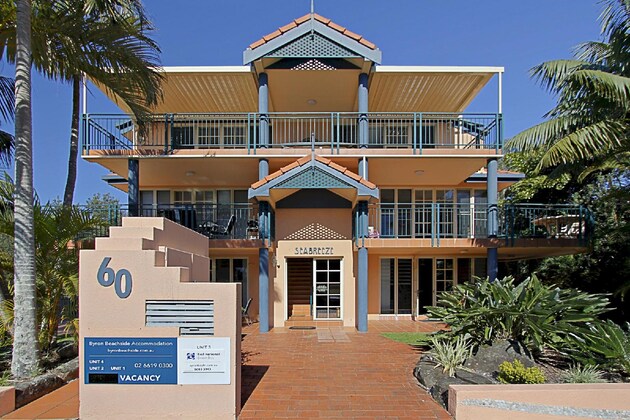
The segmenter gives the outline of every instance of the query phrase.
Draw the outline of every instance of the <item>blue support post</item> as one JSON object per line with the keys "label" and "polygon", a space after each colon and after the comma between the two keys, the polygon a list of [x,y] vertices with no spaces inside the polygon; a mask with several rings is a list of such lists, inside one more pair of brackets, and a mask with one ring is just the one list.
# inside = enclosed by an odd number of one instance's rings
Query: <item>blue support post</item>
{"label": "blue support post", "polygon": [[269,113],[268,104],[269,99],[268,90],[268,77],[266,73],[260,73],[258,79],[259,83],[258,94],[258,109],[260,121],[259,127],[260,127],[259,143],[261,148],[267,148],[269,145],[269,118],[268,111]]}
{"label": "blue support post", "polygon": [[259,162],[259,180],[261,180],[265,178],[269,173],[269,163],[267,159],[260,159]]}
{"label": "blue support post", "polygon": [[367,201],[360,201],[358,204],[358,233],[359,244],[358,253],[358,277],[357,300],[357,328],[359,332],[368,332],[368,250],[364,245],[364,240],[368,235],[368,205]]}
{"label": "blue support post", "polygon": [[128,159],[128,205],[129,215],[133,217],[139,216],[140,193],[139,192],[139,159]]}
{"label": "blue support post", "polygon": [[[265,202],[259,202],[259,218],[258,222],[259,230],[259,236],[263,241],[263,246],[259,250],[259,332],[264,333],[269,332],[269,251],[267,245],[271,240],[271,236],[269,220],[269,203]],[[259,179],[262,179],[268,175],[269,171],[269,163],[267,159],[259,159]]]}
{"label": "blue support post", "polygon": [[368,83],[369,79],[368,74],[362,72],[359,76],[358,97],[359,126],[359,148],[368,148],[368,138],[369,134],[368,123]]}
{"label": "blue support post", "polygon": [[368,167],[368,160],[366,157],[362,157],[359,161],[358,169],[359,171],[358,175],[367,180],[369,172]]}
{"label": "blue support post", "polygon": [[268,248],[260,248],[259,251],[259,329],[260,333],[267,333],[269,330],[269,252]]}
{"label": "blue support post", "polygon": [[[487,168],[487,189],[488,211],[488,238],[492,239],[497,238],[498,230],[498,162],[496,158],[488,159]],[[497,279],[498,271],[498,250],[496,246],[492,248],[488,248],[487,253],[487,270],[490,283]]]}

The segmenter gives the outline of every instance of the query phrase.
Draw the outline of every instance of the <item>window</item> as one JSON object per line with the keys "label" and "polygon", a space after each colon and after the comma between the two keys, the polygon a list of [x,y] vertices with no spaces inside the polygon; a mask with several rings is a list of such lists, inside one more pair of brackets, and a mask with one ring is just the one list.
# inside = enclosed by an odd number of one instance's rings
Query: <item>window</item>
{"label": "window", "polygon": [[421,147],[427,149],[431,148],[435,148],[435,126],[431,124],[423,124],[420,126],[416,126],[416,143],[421,145]]}
{"label": "window", "polygon": [[174,198],[173,203],[177,205],[187,204],[191,204],[192,202],[192,192],[190,191],[175,191],[174,194]]}
{"label": "window", "polygon": [[241,126],[224,126],[223,129],[224,141],[224,145],[227,147],[233,146],[236,147],[245,145],[247,137],[245,127]]}
{"label": "window", "polygon": [[248,290],[248,260],[245,258],[216,258],[210,260],[210,282],[231,283],[235,283],[240,282],[242,285],[242,304],[245,305],[249,297]]}
{"label": "window", "polygon": [[436,258],[435,262],[436,286],[436,296],[440,293],[452,290],[455,282],[454,279],[454,260],[449,258]]}
{"label": "window", "polygon": [[210,148],[207,146],[218,146],[220,143],[220,132],[218,127],[214,126],[210,127],[198,127],[198,142],[199,148]]}
{"label": "window", "polygon": [[453,203],[455,191],[453,190],[436,190],[436,204],[439,204],[439,208],[436,212],[438,233],[439,233],[440,237],[452,237],[454,232],[454,224],[455,220],[454,203]]}
{"label": "window", "polygon": [[415,190],[415,201],[414,222],[415,226],[414,231],[415,237],[420,238],[427,238],[431,237],[433,218],[432,214],[433,198],[433,190]]}
{"label": "window", "polygon": [[192,126],[180,126],[178,127],[172,127],[171,131],[172,139],[172,143],[174,148],[194,148],[194,132]]}
{"label": "window", "polygon": [[387,146],[399,146],[408,147],[408,130],[407,126],[399,125],[386,127],[386,136],[385,140]]}

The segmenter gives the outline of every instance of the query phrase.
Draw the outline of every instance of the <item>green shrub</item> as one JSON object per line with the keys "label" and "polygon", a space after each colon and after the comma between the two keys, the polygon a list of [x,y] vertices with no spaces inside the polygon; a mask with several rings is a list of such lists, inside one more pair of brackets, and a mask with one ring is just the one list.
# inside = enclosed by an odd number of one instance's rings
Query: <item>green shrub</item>
{"label": "green shrub", "polygon": [[511,363],[505,360],[499,367],[499,371],[498,380],[503,383],[508,384],[540,384],[545,382],[545,377],[541,370],[537,367],[526,368],[520,361],[515,360]]}
{"label": "green shrub", "polygon": [[522,343],[531,350],[540,349],[546,346],[557,348],[563,348],[566,337],[579,327],[596,320],[598,315],[610,310],[608,307],[609,301],[605,295],[588,294],[575,289],[562,289],[542,284],[534,274],[516,286],[514,279],[509,277],[491,283],[487,280],[461,284],[451,291],[440,294],[437,307],[427,307],[431,317],[440,319],[448,324],[455,335],[469,335],[475,345],[492,342],[498,339],[511,339]]}
{"label": "green shrub", "polygon": [[470,357],[472,353],[472,347],[467,339],[461,336],[454,341],[443,339],[432,338],[432,348],[428,353],[436,363],[438,367],[442,367],[444,373],[451,377],[454,376],[456,369],[460,367],[465,363],[466,359]]}
{"label": "green shrub", "polygon": [[600,370],[599,370],[597,365],[588,365],[584,366],[578,365],[573,365],[568,370],[563,373],[562,378],[563,382],[568,383],[602,383],[607,381],[603,378],[604,373]]}
{"label": "green shrub", "polygon": [[630,376],[630,323],[626,323],[625,330],[620,326],[609,320],[605,322],[593,322],[587,327],[576,330],[572,335],[569,343],[571,347],[568,352],[571,357],[585,364],[597,364],[611,370],[620,371]]}

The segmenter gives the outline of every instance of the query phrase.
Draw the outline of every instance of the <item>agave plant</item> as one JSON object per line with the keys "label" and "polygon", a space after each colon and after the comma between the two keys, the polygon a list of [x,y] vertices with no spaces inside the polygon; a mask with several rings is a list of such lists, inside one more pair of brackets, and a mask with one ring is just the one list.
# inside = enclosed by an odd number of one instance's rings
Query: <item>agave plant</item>
{"label": "agave plant", "polygon": [[532,276],[517,285],[511,276],[491,283],[487,280],[459,285],[452,291],[440,295],[437,306],[427,308],[431,317],[439,319],[449,324],[454,335],[469,335],[475,344],[490,343],[497,339],[511,339],[522,343],[532,350],[539,350],[545,347],[561,347],[563,339],[579,327],[593,321],[601,314],[609,310],[609,299],[604,295],[588,294],[575,289],[563,289],[542,284],[536,276]]}

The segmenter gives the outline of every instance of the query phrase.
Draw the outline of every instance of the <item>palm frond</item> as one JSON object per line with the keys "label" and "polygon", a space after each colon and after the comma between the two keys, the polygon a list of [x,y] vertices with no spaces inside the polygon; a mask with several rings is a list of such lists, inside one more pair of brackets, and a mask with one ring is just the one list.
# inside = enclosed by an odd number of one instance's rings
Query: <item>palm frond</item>
{"label": "palm frond", "polygon": [[590,176],[596,173],[606,171],[606,172],[620,169],[623,170],[630,167],[630,152],[622,152],[608,155],[597,161],[590,164],[579,174],[578,179],[579,182],[583,182]]}
{"label": "palm frond", "polygon": [[607,99],[612,102],[617,106],[625,109],[630,108],[630,78],[600,70],[590,69],[579,69],[566,77],[572,79],[576,84],[580,85],[601,97]]}
{"label": "palm frond", "polygon": [[557,140],[547,149],[545,154],[541,158],[538,168],[540,169],[551,166],[573,162],[586,161],[603,155],[621,144],[626,135],[626,126],[621,122],[612,120],[605,120],[578,129]]}
{"label": "palm frond", "polygon": [[590,66],[590,63],[580,60],[558,60],[548,61],[538,65],[530,69],[530,75],[545,89],[555,94],[559,92],[564,85],[566,77],[579,69]]}
{"label": "palm frond", "polygon": [[589,122],[584,120],[578,113],[558,116],[538,124],[525,130],[506,141],[504,149],[508,152],[523,151],[531,151],[536,150],[540,147],[547,146],[557,140],[566,136],[571,132]]}
{"label": "palm frond", "polygon": [[600,15],[601,29],[602,35],[610,37],[614,32],[621,31],[628,31],[630,28],[630,0],[603,0],[604,7]]}
{"label": "palm frond", "polygon": [[0,76],[0,115],[3,119],[7,120],[12,120],[14,115],[15,99],[14,80],[8,77]]}

